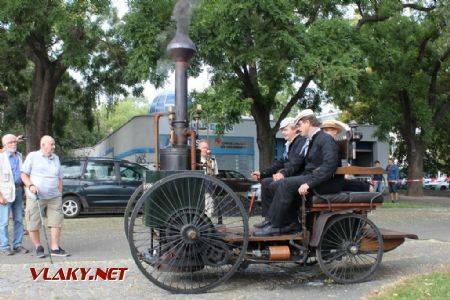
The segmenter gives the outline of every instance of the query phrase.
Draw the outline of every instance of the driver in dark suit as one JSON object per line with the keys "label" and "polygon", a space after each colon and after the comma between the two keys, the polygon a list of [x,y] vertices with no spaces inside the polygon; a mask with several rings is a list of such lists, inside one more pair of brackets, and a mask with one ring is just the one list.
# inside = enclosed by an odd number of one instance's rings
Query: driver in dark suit
{"label": "driver in dark suit", "polygon": [[276,190],[268,212],[267,218],[269,222],[259,230],[254,232],[254,236],[270,236],[288,233],[298,228],[298,210],[301,199],[298,194],[306,194],[310,193],[310,189],[315,188],[320,194],[335,193],[341,191],[342,179],[334,178],[334,174],[340,163],[339,154],[339,147],[333,138],[329,135],[320,130],[320,123],[315,116],[312,110],[308,109],[299,113],[296,119],[302,136],[306,138],[306,142],[297,154],[292,164],[294,174],[300,171],[300,175],[285,178],[280,181]]}
{"label": "driver in dark suit", "polygon": [[266,217],[273,198],[273,195],[277,188],[279,181],[284,178],[293,175],[292,161],[299,151],[306,140],[299,133],[296,122],[296,119],[288,117],[282,120],[280,124],[280,130],[286,142],[282,160],[277,161],[272,165],[264,170],[260,171],[255,171],[250,174],[257,180],[261,180],[261,197],[263,221],[254,225],[255,228],[261,228],[267,225],[269,221]]}

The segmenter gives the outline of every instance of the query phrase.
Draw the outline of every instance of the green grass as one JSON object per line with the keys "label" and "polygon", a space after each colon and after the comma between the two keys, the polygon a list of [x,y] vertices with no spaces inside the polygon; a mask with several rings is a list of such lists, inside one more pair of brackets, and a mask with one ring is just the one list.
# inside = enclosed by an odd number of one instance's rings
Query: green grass
{"label": "green grass", "polygon": [[400,202],[398,203],[385,202],[382,206],[378,207],[379,208],[420,208],[425,208],[440,207],[436,205],[423,204],[405,203]]}
{"label": "green grass", "polygon": [[394,284],[379,291],[372,292],[368,299],[373,300],[401,299],[402,300],[418,299],[437,300],[450,299],[450,269],[444,270],[444,271],[406,279]]}

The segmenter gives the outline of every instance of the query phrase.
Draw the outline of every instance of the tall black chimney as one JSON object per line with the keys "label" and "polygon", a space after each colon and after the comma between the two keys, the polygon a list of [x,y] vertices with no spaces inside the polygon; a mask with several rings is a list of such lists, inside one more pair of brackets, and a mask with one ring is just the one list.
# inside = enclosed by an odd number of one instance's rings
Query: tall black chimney
{"label": "tall black chimney", "polygon": [[161,150],[161,169],[166,170],[185,170],[189,169],[189,150],[187,146],[187,140],[186,129],[188,128],[187,105],[187,74],[188,62],[192,57],[196,51],[196,47],[188,35],[188,30],[191,12],[191,4],[189,0],[180,0],[176,5],[173,12],[173,17],[177,22],[177,30],[175,36],[166,48],[175,63],[175,120],[171,122],[171,126],[174,130],[174,136],[173,147]]}
{"label": "tall black chimney", "polygon": [[168,45],[167,49],[175,63],[175,119],[172,124],[175,131],[175,147],[187,146],[187,142],[185,130],[188,126],[187,109],[187,74],[188,62],[196,51],[196,47],[187,35],[181,34],[178,31],[173,40]]}

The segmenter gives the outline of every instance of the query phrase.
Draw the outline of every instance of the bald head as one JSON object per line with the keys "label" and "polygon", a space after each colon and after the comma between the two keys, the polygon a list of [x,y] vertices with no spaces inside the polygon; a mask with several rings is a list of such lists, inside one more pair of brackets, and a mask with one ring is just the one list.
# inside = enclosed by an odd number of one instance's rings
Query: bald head
{"label": "bald head", "polygon": [[40,141],[41,145],[44,143],[53,142],[54,144],[54,139],[50,136],[48,135],[46,135],[42,137]]}
{"label": "bald head", "polygon": [[40,141],[40,148],[42,152],[45,156],[51,156],[55,149],[55,143],[54,139],[50,136],[48,135],[46,135],[42,137]]}
{"label": "bald head", "polygon": [[201,153],[201,157],[205,157],[207,156],[207,152],[209,149],[208,141],[204,139],[203,139],[201,140],[200,140],[198,144],[198,148],[199,148]]}

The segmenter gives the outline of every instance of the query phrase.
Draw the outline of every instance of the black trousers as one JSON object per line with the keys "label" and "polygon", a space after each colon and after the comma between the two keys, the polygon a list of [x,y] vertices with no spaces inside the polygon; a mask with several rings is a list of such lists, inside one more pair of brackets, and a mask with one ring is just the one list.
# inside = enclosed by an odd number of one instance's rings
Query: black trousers
{"label": "black trousers", "polygon": [[368,192],[370,189],[370,184],[367,182],[354,179],[346,179],[343,181],[343,185],[342,190],[345,191],[359,191]]}
{"label": "black trousers", "polygon": [[[290,177],[277,181],[276,189],[273,196],[267,215],[267,218],[271,220],[273,227],[282,227],[293,223],[298,220],[298,214],[302,199],[298,191],[299,187],[303,184],[311,181],[312,174],[306,174],[304,175]],[[337,193],[341,190],[343,177],[341,178],[333,178],[323,183],[316,189],[319,194],[324,194]],[[310,190],[309,197],[313,191]]]}
{"label": "black trousers", "polygon": [[270,208],[275,192],[277,189],[280,182],[280,180],[274,182],[272,177],[268,177],[261,180],[261,198],[262,212],[262,216],[267,218],[268,216],[268,212]]}

